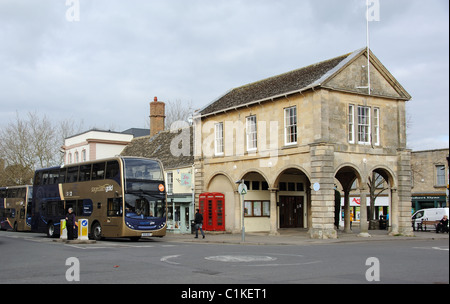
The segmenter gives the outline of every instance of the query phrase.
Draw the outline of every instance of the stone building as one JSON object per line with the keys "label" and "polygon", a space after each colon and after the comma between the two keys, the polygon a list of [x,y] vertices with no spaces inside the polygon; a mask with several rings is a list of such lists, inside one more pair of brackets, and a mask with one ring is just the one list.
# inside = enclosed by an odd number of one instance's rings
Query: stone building
{"label": "stone building", "polygon": [[[370,51],[370,95],[368,89],[367,48],[240,87],[232,90],[197,112],[195,119],[195,162],[196,200],[204,192],[216,192],[225,194],[225,226],[227,231],[238,233],[241,229],[241,198],[236,181],[244,180],[248,188],[244,204],[246,231],[265,231],[276,235],[281,228],[307,228],[312,238],[337,238],[337,233],[334,224],[336,206],[335,191],[336,185],[343,189],[345,200],[345,229],[349,232],[350,220],[349,194],[351,186],[356,179],[363,205],[368,194],[367,182],[373,171],[379,173],[389,185],[390,209],[390,233],[412,235],[410,219],[411,213],[411,153],[406,147],[405,103],[412,98],[374,55]],[[368,236],[367,215],[362,207],[361,214],[361,236]]]}
{"label": "stone building", "polygon": [[413,151],[411,156],[412,180],[412,209],[416,211],[420,209],[431,208],[447,207],[446,196],[446,190],[448,183],[449,170],[447,158],[449,155],[449,148],[445,149],[441,149],[422,151]]}

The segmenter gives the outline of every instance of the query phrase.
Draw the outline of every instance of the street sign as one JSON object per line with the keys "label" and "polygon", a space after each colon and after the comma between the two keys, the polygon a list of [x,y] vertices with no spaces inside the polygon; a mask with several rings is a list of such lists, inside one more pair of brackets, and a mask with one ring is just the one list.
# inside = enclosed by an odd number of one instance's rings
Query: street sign
{"label": "street sign", "polygon": [[238,191],[241,196],[241,204],[242,228],[242,242],[245,242],[245,222],[244,203],[245,205],[244,196],[247,194],[248,190],[248,189],[243,180],[242,180],[238,188]]}
{"label": "street sign", "polygon": [[247,186],[243,183],[239,185],[238,190],[239,194],[242,195],[246,195],[248,191],[248,190]]}
{"label": "street sign", "polygon": [[78,239],[81,240],[88,240],[88,220],[86,219],[80,219],[78,222]]}

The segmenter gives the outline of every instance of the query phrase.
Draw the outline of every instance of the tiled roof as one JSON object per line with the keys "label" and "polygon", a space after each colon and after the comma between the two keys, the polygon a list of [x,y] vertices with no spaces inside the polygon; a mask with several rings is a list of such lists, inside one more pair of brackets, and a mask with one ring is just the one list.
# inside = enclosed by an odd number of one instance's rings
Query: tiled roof
{"label": "tiled roof", "polygon": [[230,91],[226,94],[200,111],[201,116],[240,106],[256,101],[265,99],[301,90],[316,85],[321,85],[316,82],[326,76],[330,76],[330,71],[332,71],[352,55],[361,52],[359,49],[358,51],[341,56],[276,76],[272,77],[236,88]]}
{"label": "tiled roof", "polygon": [[173,169],[191,166],[194,164],[193,144],[193,132],[192,127],[188,129],[184,129],[185,133],[189,132],[190,153],[186,157],[185,155],[177,156],[173,155],[171,149],[171,145],[174,144],[175,149],[182,149],[179,146],[180,142],[178,137],[183,130],[181,129],[173,133],[169,131],[162,131],[152,137],[148,136],[133,139],[131,143],[125,148],[121,154],[123,156],[133,156],[158,159],[163,163],[165,169]]}

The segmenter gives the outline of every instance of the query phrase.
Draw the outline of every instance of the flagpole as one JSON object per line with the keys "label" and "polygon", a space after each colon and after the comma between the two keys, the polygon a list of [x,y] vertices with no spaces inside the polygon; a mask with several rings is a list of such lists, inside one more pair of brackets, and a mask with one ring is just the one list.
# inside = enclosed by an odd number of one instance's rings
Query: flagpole
{"label": "flagpole", "polygon": [[366,0],[366,7],[367,5],[366,15],[367,27],[366,25],[367,43],[367,65],[368,77],[367,75],[368,83],[368,94],[371,95],[371,86],[370,67],[370,39],[369,22],[370,18],[369,17],[369,0]]}

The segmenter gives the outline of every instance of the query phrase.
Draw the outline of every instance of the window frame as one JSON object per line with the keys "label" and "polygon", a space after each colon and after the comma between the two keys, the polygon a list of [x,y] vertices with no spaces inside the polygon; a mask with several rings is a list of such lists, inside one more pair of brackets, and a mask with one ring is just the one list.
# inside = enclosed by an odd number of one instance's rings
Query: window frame
{"label": "window frame", "polygon": [[[245,200],[244,205],[244,216],[247,218],[270,218],[270,201],[268,200]],[[259,211],[259,213],[255,215],[255,211]],[[259,207],[255,208],[259,203]]]}
{"label": "window frame", "polygon": [[252,115],[247,117],[246,118],[246,134],[247,152],[253,152],[257,151],[258,148],[257,119],[256,115]]}
{"label": "window frame", "polygon": [[375,146],[379,146],[380,144],[380,108],[376,107],[374,107],[373,118],[373,125],[374,131],[372,139],[372,141]]}
{"label": "window frame", "polygon": [[[446,187],[447,184],[446,179],[446,169],[445,165],[440,164],[436,164],[435,167],[435,187]],[[440,171],[442,171],[442,175],[439,174]],[[441,182],[443,183],[440,183]]]}
{"label": "window frame", "polygon": [[353,104],[349,104],[348,111],[348,120],[347,118],[348,124],[348,141],[350,144],[354,144],[355,142],[355,105]]}
{"label": "window frame", "polygon": [[357,136],[358,144],[365,145],[370,145],[371,143],[371,135],[372,130],[371,129],[372,125],[371,118],[371,107],[367,106],[358,106],[358,129]]}
{"label": "window frame", "polygon": [[214,140],[215,156],[223,156],[224,154],[224,126],[223,122],[221,122],[215,124],[214,129],[215,134],[214,135]]}
{"label": "window frame", "polygon": [[293,106],[284,109],[284,136],[285,144],[286,146],[295,145],[298,143],[298,123],[297,106]]}

